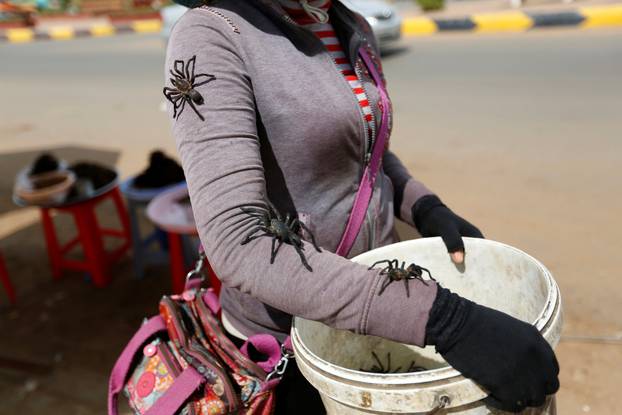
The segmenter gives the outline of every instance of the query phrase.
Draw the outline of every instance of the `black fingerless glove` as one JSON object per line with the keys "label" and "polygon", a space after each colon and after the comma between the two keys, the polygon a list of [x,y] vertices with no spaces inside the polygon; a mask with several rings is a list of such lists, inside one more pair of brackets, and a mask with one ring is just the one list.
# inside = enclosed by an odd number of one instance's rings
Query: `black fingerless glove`
{"label": "black fingerless glove", "polygon": [[559,387],[558,375],[559,367],[554,352],[535,327],[503,313],[477,304],[439,286],[437,295],[432,307],[426,329],[426,344],[435,345],[436,349],[451,366],[490,391],[486,403],[498,409],[514,412],[518,412],[529,406],[538,407],[544,403],[546,395],[555,393]]}
{"label": "black fingerless glove", "polygon": [[446,206],[442,202],[436,195],[428,195],[422,197],[416,202],[412,208],[413,221],[420,234],[424,237],[441,236],[449,252],[464,251],[464,245],[461,236],[469,237],[484,238],[479,229],[464,219],[457,215]]}

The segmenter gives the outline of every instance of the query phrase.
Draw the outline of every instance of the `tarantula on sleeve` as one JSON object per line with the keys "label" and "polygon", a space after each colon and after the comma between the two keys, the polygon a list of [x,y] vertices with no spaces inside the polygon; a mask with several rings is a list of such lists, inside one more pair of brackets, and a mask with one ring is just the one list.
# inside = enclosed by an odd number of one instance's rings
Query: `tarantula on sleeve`
{"label": "tarantula on sleeve", "polygon": [[397,259],[392,260],[384,259],[376,262],[369,267],[371,271],[376,265],[383,264],[388,264],[381,270],[380,275],[386,275],[386,278],[382,285],[378,295],[381,295],[388,286],[390,284],[395,281],[403,280],[405,285],[407,296],[408,298],[410,296],[409,287],[409,280],[416,279],[420,280],[427,286],[427,282],[422,278],[424,271],[428,274],[429,278],[436,281],[430,274],[429,270],[413,263],[406,267],[406,262],[402,262],[401,267]]}
{"label": "tarantula on sleeve", "polygon": [[187,103],[201,120],[205,121],[204,117],[198,110],[196,106],[204,104],[204,97],[195,89],[217,78],[210,74],[195,74],[195,69],[196,55],[186,62],[182,60],[175,60],[173,69],[169,71],[172,77],[168,79],[173,87],[163,87],[163,92],[165,96],[173,105],[174,112],[173,117],[176,119],[181,115]]}
{"label": "tarantula on sleeve", "polygon": [[278,211],[273,204],[268,201],[266,205],[254,204],[241,206],[240,208],[248,217],[244,219],[244,225],[248,225],[252,228],[245,234],[241,244],[244,245],[258,238],[266,236],[272,238],[272,242],[270,263],[273,264],[277,254],[283,243],[292,245],[298,254],[305,268],[310,271],[313,271],[304,254],[304,247],[299,231],[304,230],[308,234],[314,248],[319,252],[322,252],[317,244],[313,235],[306,225],[296,217],[292,217],[289,213],[283,217]]}

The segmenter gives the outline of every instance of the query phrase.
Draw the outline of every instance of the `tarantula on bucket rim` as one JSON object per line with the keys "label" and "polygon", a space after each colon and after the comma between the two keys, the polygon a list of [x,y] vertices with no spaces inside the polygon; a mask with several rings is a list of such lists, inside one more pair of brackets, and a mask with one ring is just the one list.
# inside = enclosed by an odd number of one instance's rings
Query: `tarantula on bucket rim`
{"label": "tarantula on bucket rim", "polygon": [[292,217],[289,213],[283,217],[278,211],[272,203],[268,201],[265,205],[259,204],[250,204],[239,207],[248,217],[243,220],[241,227],[252,227],[245,235],[240,245],[244,245],[258,238],[267,236],[272,238],[272,242],[270,263],[273,264],[277,254],[283,243],[292,245],[300,257],[302,263],[307,270],[313,271],[311,266],[308,263],[304,254],[304,247],[301,236],[298,234],[302,229],[308,234],[314,248],[319,252],[322,252],[317,244],[313,235],[306,225],[296,217]]}
{"label": "tarantula on bucket rim", "polygon": [[206,121],[195,106],[204,104],[204,98],[195,88],[205,84],[215,79],[215,76],[210,74],[199,74],[195,75],[194,70],[195,70],[196,54],[186,63],[182,60],[175,60],[173,69],[169,71],[173,78],[169,78],[173,87],[164,87],[163,92],[165,96],[173,105],[174,112],[173,116],[177,119],[184,109],[187,102],[201,120]]}
{"label": "tarantula on bucket rim", "polygon": [[369,267],[369,270],[373,269],[376,265],[382,264],[386,264],[388,265],[381,270],[380,275],[386,275],[386,280],[382,285],[378,295],[381,295],[388,286],[390,284],[395,281],[403,280],[406,288],[407,296],[409,298],[409,280],[417,279],[421,281],[427,286],[427,282],[422,278],[423,272],[427,273],[430,279],[436,281],[431,275],[428,269],[424,268],[413,263],[406,267],[406,262],[402,262],[401,267],[397,259],[392,260],[384,259],[376,262]]}

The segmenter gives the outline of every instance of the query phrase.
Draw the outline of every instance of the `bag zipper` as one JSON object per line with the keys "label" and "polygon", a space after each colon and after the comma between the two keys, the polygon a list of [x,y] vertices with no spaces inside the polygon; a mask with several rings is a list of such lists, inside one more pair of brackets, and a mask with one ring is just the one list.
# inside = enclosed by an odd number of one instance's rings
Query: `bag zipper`
{"label": "bag zipper", "polygon": [[[217,374],[223,381],[223,388],[231,409],[240,408],[240,403],[233,389],[226,380],[229,377],[220,364],[211,357],[207,351],[204,353],[200,350],[204,347],[195,342],[190,343],[191,340],[185,333],[191,334],[190,330],[194,330],[196,327],[185,328],[182,313],[188,314],[184,309],[182,305],[176,303],[167,297],[164,297],[161,302],[168,309],[169,313],[174,313],[175,318],[171,318],[171,323],[177,332],[178,340],[174,343],[177,343],[179,353],[185,361],[202,375],[205,375],[206,371],[210,370]],[[187,316],[192,322],[193,316]],[[194,363],[198,360],[198,364]]]}
{"label": "bag zipper", "polygon": [[174,359],[170,350],[168,350],[168,346],[166,342],[160,341],[156,346],[156,352],[159,357],[161,361],[172,375],[174,379],[179,376],[181,372],[181,368],[178,363]]}

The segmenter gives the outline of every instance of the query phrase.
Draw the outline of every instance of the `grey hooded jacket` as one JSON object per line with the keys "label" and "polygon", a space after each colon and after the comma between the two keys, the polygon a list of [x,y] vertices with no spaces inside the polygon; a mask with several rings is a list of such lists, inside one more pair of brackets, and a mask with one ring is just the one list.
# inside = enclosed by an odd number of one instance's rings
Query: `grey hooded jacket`
{"label": "grey hooded jacket", "polygon": [[[186,102],[179,95],[167,106],[185,174],[199,234],[210,262],[223,285],[221,304],[232,325],[245,335],[269,332],[282,339],[290,329],[292,315],[323,322],[333,327],[423,346],[427,320],[438,287],[432,282],[410,281],[410,298],[406,294],[403,284],[391,284],[381,295],[377,295],[385,276],[332,253],[337,247],[351,209],[370,146],[364,130],[364,120],[356,97],[315,34],[293,23],[274,0],[219,0],[189,11],[177,23],[170,38],[166,62],[166,87],[174,88],[170,71],[195,83],[194,102]],[[393,224],[395,215],[412,225],[410,209],[418,198],[431,192],[410,176],[397,157],[387,149],[383,159],[383,171],[378,175],[366,219],[349,257],[398,240]],[[283,244],[272,265],[270,261],[272,238],[264,235],[243,246],[241,242],[250,229],[239,206],[264,203],[266,197],[283,213],[295,214],[307,225],[323,249],[320,254],[304,241],[304,252],[313,271],[306,270],[292,245]],[[373,37],[365,20],[335,0],[329,17],[356,72],[361,73],[375,119],[379,120],[377,90],[356,53],[360,44],[376,49]]]}

